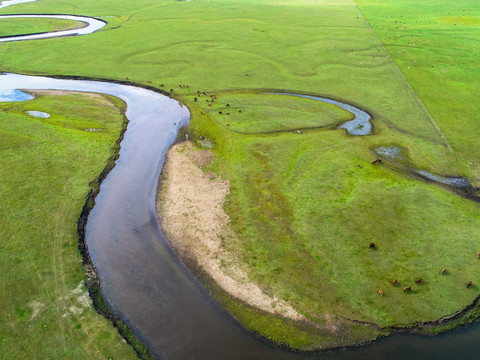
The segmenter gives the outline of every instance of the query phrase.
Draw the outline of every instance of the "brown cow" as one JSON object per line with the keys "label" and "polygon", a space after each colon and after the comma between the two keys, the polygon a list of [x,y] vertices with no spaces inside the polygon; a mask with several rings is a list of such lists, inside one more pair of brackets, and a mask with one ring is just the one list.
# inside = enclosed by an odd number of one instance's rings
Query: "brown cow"
{"label": "brown cow", "polygon": [[377,289],[377,293],[379,293],[382,297],[384,295],[383,291],[379,289]]}
{"label": "brown cow", "polygon": [[394,279],[392,283],[392,284],[394,287],[397,283],[398,282],[397,279]]}
{"label": "brown cow", "polygon": [[423,279],[422,278],[418,278],[418,279],[414,281],[418,284],[422,283]]}
{"label": "brown cow", "polygon": [[441,272],[443,276],[444,274],[445,276],[446,271],[445,267],[444,269],[443,267]]}
{"label": "brown cow", "polygon": [[375,248],[375,243],[374,242],[370,242],[369,244],[369,248]]}
{"label": "brown cow", "polygon": [[468,282],[466,287],[468,288],[472,285],[472,281],[470,281]]}
{"label": "brown cow", "polygon": [[403,290],[403,292],[410,292],[411,291],[411,287],[409,286],[410,287],[405,287]]}

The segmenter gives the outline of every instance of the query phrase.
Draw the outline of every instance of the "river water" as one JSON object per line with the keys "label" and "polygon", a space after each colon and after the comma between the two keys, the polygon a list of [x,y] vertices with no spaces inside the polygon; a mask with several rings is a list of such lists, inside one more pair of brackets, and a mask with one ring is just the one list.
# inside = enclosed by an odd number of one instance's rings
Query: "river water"
{"label": "river water", "polygon": [[174,253],[161,232],[155,212],[155,196],[159,176],[167,149],[174,141],[179,128],[188,122],[189,112],[176,101],[154,92],[136,87],[103,82],[53,79],[42,77],[7,74],[0,76],[0,94],[20,94],[14,89],[50,89],[97,92],[117,96],[127,103],[127,116],[130,120],[115,167],[103,182],[86,227],[86,242],[101,283],[101,293],[109,307],[123,320],[158,359],[409,359],[478,359],[480,351],[480,324],[476,323],[435,337],[398,335],[382,339],[370,345],[343,350],[304,354],[291,352],[274,346],[247,332],[222,309],[208,294]]}

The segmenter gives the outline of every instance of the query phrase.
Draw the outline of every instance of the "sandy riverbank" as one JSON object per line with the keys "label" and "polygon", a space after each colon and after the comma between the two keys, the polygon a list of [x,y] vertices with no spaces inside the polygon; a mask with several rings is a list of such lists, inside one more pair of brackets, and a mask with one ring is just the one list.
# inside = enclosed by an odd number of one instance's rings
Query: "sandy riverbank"
{"label": "sandy riverbank", "polygon": [[183,259],[189,262],[193,261],[207,273],[222,288],[238,299],[261,310],[271,313],[275,313],[296,320],[300,320],[304,317],[284,301],[276,297],[269,296],[250,280],[236,257],[223,248],[222,241],[236,241],[235,236],[229,226],[229,217],[223,210],[222,206],[229,191],[229,183],[211,172],[203,172],[202,168],[209,164],[212,154],[207,150],[196,150],[191,142],[184,142],[175,145],[168,151],[163,171],[163,181],[158,195],[157,210],[162,227],[168,239]]}

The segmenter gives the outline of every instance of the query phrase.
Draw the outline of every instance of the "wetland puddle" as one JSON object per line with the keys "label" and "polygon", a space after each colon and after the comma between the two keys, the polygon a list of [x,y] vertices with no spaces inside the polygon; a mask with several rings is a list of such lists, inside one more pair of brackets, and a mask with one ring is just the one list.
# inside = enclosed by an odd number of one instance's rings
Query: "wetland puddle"
{"label": "wetland puddle", "polygon": [[28,114],[31,116],[38,118],[49,118],[51,115],[49,113],[38,111],[27,111],[27,115]]}

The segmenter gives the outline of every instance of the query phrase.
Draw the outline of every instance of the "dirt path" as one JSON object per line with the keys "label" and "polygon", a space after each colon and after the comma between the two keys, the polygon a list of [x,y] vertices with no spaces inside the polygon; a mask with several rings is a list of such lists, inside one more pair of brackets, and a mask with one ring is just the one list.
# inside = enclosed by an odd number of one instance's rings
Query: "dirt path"
{"label": "dirt path", "polygon": [[208,164],[211,160],[211,153],[207,150],[196,150],[190,141],[172,146],[168,153],[163,171],[164,179],[158,195],[157,210],[162,227],[171,243],[178,252],[182,258],[195,261],[222,288],[238,299],[266,312],[279,314],[295,320],[300,320],[304,317],[293,309],[290,305],[278,298],[267,295],[255,284],[250,281],[238,261],[238,257],[226,251],[222,246],[222,241],[236,241],[235,236],[229,226],[229,217],[223,210],[223,204],[226,196],[229,192],[229,183],[219,178],[212,172],[203,172],[201,168]]}

